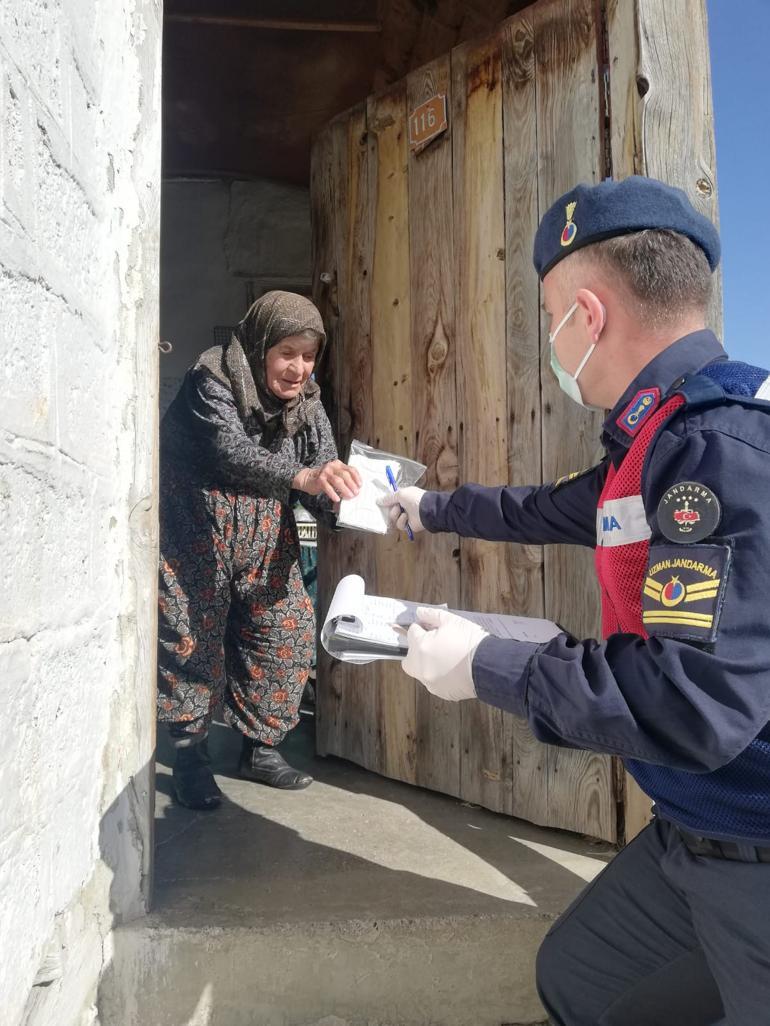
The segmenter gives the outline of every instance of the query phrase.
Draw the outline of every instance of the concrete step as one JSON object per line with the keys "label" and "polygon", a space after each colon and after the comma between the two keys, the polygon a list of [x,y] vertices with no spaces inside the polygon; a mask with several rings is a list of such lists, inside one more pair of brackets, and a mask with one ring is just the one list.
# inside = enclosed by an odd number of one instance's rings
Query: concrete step
{"label": "concrete step", "polygon": [[337,759],[316,759],[312,753],[312,723],[305,721],[285,745],[287,757],[317,778],[308,790],[289,794],[238,780],[234,775],[239,743],[232,730],[217,726],[211,744],[225,801],[215,813],[194,813],[171,802],[168,752],[161,750],[158,768],[156,901],[153,915],[115,931],[112,959],[100,992],[100,1026],[493,1026],[540,1023],[544,1017],[534,986],[534,956],[550,924],[611,856],[609,846],[499,816],[435,793],[392,782]]}

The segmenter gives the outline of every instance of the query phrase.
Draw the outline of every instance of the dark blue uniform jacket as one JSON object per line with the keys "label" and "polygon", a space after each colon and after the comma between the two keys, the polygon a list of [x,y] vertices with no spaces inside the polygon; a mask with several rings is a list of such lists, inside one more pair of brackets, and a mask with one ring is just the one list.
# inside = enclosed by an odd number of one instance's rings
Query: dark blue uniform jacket
{"label": "dark blue uniform jacket", "polygon": [[[642,480],[643,509],[651,531],[650,556],[678,548],[660,532],[656,513],[661,499],[679,481],[697,482],[714,492],[723,512],[714,537],[702,540],[727,552],[719,603],[714,605],[714,630],[708,641],[684,637],[665,627],[649,629],[651,637],[618,633],[603,643],[562,634],[545,645],[486,638],[477,649],[472,670],[479,699],[527,719],[536,737],[545,742],[620,755],[655,800],[659,811],[688,829],[714,837],[770,842],[770,459],[770,408],[730,400],[712,405],[687,407],[666,423],[649,450]],[[607,418],[602,438],[607,456],[598,466],[562,484],[525,487],[462,486],[451,493],[426,492],[419,513],[428,531],[452,531],[467,537],[531,544],[564,543],[596,547],[596,505],[611,461],[618,467],[634,440],[617,421],[640,390],[658,388],[664,397],[681,378],[727,359],[716,337],[707,330],[682,337],[645,367]],[[723,378],[732,368],[746,365],[723,364]],[[759,382],[766,372],[750,368]]]}

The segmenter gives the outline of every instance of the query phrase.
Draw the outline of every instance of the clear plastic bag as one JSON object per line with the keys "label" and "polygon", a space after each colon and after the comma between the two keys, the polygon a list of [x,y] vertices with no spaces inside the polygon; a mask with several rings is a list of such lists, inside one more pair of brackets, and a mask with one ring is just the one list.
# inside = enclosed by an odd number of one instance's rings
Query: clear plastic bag
{"label": "clear plastic bag", "polygon": [[381,499],[394,490],[388,479],[388,467],[398,488],[417,484],[427,469],[425,465],[402,456],[376,449],[354,439],[351,443],[348,463],[359,471],[362,479],[362,486],[358,496],[351,500],[342,500],[337,520],[338,526],[379,534],[386,534],[388,530],[388,511],[378,504]]}

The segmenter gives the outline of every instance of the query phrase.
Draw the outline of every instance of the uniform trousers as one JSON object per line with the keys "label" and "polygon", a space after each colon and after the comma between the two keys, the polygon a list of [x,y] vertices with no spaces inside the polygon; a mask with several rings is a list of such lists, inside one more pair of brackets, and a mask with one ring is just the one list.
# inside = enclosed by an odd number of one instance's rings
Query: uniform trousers
{"label": "uniform trousers", "polygon": [[314,609],[303,585],[296,523],[290,506],[275,499],[261,498],[201,485],[170,468],[163,471],[160,510],[159,653],[158,719],[180,731],[196,735],[206,730],[216,707],[222,702],[225,720],[246,736],[269,745],[277,745],[298,721],[300,701],[312,662],[315,637]]}
{"label": "uniform trousers", "polygon": [[547,934],[538,956],[537,975],[539,994],[555,1026],[757,1026],[770,1023],[770,863],[757,861],[755,848],[740,845],[736,858],[726,859],[692,854],[674,825],[658,817],[638,835],[578,897]]}

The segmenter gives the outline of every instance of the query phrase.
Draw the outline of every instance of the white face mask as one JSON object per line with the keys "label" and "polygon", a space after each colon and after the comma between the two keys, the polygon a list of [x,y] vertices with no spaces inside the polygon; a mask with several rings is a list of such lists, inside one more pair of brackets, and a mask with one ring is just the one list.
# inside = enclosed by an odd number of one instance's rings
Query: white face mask
{"label": "white face mask", "polygon": [[591,344],[576,370],[574,375],[570,375],[562,366],[555,351],[554,343],[558,334],[578,308],[578,303],[574,302],[552,333],[549,333],[550,355],[550,365],[558,381],[560,387],[568,397],[578,404],[587,408],[592,408],[584,400],[578,382],[578,378],[596,347],[596,343]]}

